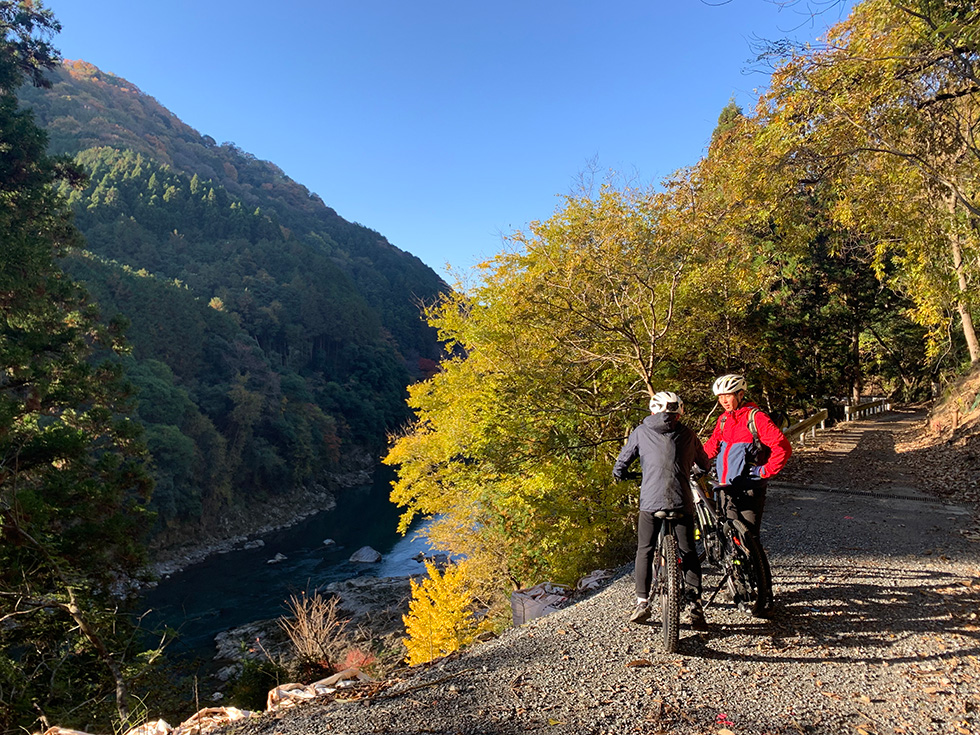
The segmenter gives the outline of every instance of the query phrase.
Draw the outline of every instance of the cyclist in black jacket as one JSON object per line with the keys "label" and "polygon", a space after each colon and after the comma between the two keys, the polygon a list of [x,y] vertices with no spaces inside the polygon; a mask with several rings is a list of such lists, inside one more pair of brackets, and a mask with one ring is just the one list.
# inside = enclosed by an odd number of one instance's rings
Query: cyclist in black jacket
{"label": "cyclist in black jacket", "polygon": [[704,630],[706,626],[701,600],[701,569],[694,543],[693,502],[689,480],[692,467],[695,463],[705,471],[709,465],[709,460],[700,441],[691,429],[679,422],[683,411],[683,401],[676,393],[665,391],[656,393],[650,401],[651,415],[632,431],[614,465],[613,476],[618,480],[627,479],[629,465],[639,457],[642,474],[640,493],[635,578],[637,601],[630,620],[639,624],[650,618],[649,598],[651,586],[653,552],[661,521],[654,516],[656,511],[683,509],[686,516],[675,524],[675,534],[682,559],[690,625],[693,629]]}

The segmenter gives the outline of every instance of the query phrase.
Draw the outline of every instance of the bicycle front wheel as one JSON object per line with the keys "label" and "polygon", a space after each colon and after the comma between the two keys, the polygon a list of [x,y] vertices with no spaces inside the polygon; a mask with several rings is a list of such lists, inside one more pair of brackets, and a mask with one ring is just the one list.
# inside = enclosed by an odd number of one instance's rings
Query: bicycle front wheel
{"label": "bicycle front wheel", "polygon": [[660,577],[660,593],[662,625],[662,637],[664,648],[667,653],[674,653],[677,649],[679,640],[681,583],[678,551],[676,539],[671,533],[663,537],[658,558]]}
{"label": "bicycle front wheel", "polygon": [[709,564],[719,566],[722,559],[722,553],[723,547],[717,529],[717,525],[709,510],[701,504],[697,504],[695,509],[694,520],[694,530],[695,550],[702,565]]}
{"label": "bicycle front wheel", "polygon": [[766,612],[771,594],[771,573],[767,557],[758,540],[741,520],[733,520],[732,525],[732,540],[734,548],[731,558],[731,577],[738,606],[757,617],[763,617]]}

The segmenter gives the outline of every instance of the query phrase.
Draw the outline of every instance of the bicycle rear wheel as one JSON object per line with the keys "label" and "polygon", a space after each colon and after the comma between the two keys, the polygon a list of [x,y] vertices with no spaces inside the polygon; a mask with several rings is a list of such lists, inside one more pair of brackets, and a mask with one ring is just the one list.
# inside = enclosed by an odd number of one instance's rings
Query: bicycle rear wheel
{"label": "bicycle rear wheel", "polygon": [[657,556],[661,608],[662,628],[662,639],[665,651],[670,654],[677,650],[679,638],[681,593],[680,586],[680,569],[677,542],[672,534],[665,534],[660,545],[660,552]]}
{"label": "bicycle rear wheel", "polygon": [[732,520],[732,537],[733,547],[730,562],[730,578],[737,606],[757,617],[763,617],[767,610],[771,596],[771,573],[767,557],[757,539],[741,520]]}

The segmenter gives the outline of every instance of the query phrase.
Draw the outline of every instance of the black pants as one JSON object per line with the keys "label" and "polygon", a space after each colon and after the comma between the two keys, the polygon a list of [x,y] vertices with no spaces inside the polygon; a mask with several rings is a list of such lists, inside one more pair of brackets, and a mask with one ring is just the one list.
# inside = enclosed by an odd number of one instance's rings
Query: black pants
{"label": "black pants", "polygon": [[750,482],[740,481],[728,486],[721,486],[717,488],[720,494],[721,508],[727,518],[731,520],[741,519],[758,540],[760,536],[761,525],[765,502],[767,487],[767,482]]}
{"label": "black pants", "polygon": [[[761,545],[760,532],[768,482],[764,481],[734,483],[730,486],[718,486],[721,507],[728,519],[733,520],[739,519],[743,521]],[[765,593],[769,599],[767,604],[772,605],[773,591],[771,587]],[[767,568],[769,567],[768,557],[764,555],[763,561]],[[771,582],[772,576],[770,569],[768,575]]]}
{"label": "black pants", "polygon": [[[637,549],[634,577],[637,598],[649,599],[652,581],[652,569],[655,546],[662,520],[657,518],[650,512],[640,511],[638,519]],[[700,599],[702,574],[701,567],[695,548],[693,517],[687,515],[674,522],[675,536],[682,559],[686,595],[688,599]]]}

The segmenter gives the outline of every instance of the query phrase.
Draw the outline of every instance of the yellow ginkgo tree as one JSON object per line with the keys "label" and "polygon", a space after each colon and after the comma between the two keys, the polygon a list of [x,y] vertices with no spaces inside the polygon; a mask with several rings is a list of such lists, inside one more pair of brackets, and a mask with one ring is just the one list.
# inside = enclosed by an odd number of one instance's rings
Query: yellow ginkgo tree
{"label": "yellow ginkgo tree", "polygon": [[403,616],[406,634],[407,661],[411,665],[421,664],[455,651],[471,643],[478,634],[487,628],[487,618],[479,618],[474,603],[474,592],[470,576],[466,572],[467,561],[448,565],[442,572],[430,562],[426,562],[427,576],[420,581],[411,580],[412,597],[408,614]]}

